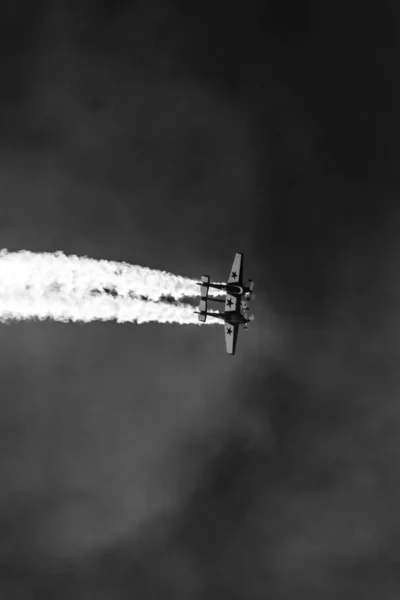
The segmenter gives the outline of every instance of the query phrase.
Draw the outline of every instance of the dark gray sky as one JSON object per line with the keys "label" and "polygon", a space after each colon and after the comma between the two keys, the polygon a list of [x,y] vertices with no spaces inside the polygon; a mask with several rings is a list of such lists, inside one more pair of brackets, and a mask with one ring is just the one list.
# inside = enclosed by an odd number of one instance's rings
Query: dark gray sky
{"label": "dark gray sky", "polygon": [[30,323],[1,327],[0,479],[0,593],[7,598],[97,598],[245,599],[398,598],[399,591],[400,514],[399,303],[398,181],[399,133],[399,10],[395,2],[279,2],[250,2],[237,8],[221,2],[203,2],[192,8],[186,1],[14,2],[0,12],[0,216],[1,246],[11,250],[56,251],[131,262],[195,277],[206,271],[219,280],[225,278],[235,250],[245,252],[245,275],[256,279],[255,324],[240,338],[236,357],[226,356],[221,328],[146,325]]}

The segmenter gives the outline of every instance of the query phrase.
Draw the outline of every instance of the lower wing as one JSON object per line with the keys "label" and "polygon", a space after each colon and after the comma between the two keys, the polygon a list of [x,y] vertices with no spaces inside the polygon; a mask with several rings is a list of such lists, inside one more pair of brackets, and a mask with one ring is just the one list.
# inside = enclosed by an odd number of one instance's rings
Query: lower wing
{"label": "lower wing", "polygon": [[239,329],[238,325],[232,325],[225,322],[225,334],[226,350],[228,354],[235,354],[238,332],[238,328]]}

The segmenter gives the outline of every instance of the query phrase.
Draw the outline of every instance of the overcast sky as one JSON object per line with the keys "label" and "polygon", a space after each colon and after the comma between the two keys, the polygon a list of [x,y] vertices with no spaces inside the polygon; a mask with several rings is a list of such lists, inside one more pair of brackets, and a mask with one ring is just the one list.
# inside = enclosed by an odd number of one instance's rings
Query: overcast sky
{"label": "overcast sky", "polygon": [[400,550],[399,265],[399,24],[400,12],[395,2],[327,2],[249,2],[239,7],[205,0],[193,8],[186,0],[12,2],[0,10],[0,246],[10,250],[57,251],[130,262],[195,278],[206,272],[219,281],[226,279],[235,251],[245,252],[245,276],[256,280],[255,321],[239,338],[236,357],[226,356],[222,328],[151,324],[147,325],[32,323],[0,327],[0,592],[5,598],[188,599],[397,598],[400,591],[398,560]]}

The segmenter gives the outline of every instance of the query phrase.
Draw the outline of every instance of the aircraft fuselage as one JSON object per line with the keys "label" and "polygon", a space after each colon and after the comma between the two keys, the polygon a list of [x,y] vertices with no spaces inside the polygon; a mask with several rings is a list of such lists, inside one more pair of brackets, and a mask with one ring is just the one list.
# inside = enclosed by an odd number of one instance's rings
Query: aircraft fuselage
{"label": "aircraft fuselage", "polygon": [[242,324],[249,322],[249,320],[247,319],[241,314],[235,312],[229,313],[230,312],[226,313],[225,312],[224,318],[225,316],[225,321],[233,325]]}

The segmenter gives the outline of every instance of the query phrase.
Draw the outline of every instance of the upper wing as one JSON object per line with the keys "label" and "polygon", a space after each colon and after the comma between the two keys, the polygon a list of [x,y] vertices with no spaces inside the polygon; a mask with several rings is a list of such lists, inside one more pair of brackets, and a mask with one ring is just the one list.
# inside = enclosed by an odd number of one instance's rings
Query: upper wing
{"label": "upper wing", "polygon": [[236,253],[235,256],[230,274],[228,279],[228,283],[237,283],[242,284],[243,274],[243,253]]}
{"label": "upper wing", "polygon": [[238,304],[238,299],[234,296],[228,293],[226,294],[225,305],[225,312],[234,312],[238,310],[239,302]]}
{"label": "upper wing", "polygon": [[228,354],[234,355],[235,353],[238,333],[238,329],[239,329],[238,325],[232,325],[225,323],[224,330],[225,328],[225,335],[226,349]]}

